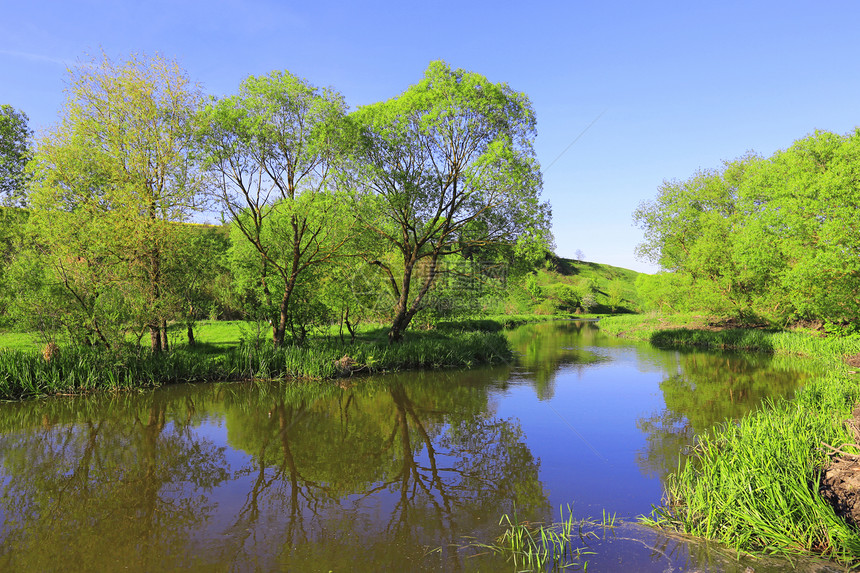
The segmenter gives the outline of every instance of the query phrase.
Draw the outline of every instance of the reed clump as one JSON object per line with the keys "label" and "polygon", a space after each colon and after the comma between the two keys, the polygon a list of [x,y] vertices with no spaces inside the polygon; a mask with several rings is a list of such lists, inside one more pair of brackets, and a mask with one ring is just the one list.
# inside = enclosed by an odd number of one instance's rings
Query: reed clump
{"label": "reed clump", "polygon": [[603,531],[615,529],[616,517],[605,512],[600,521],[589,519],[575,519],[571,508],[568,504],[566,518],[564,509],[560,507],[560,521],[552,524],[538,524],[520,521],[515,510],[512,517],[504,513],[499,522],[502,532],[493,543],[483,543],[475,541],[468,543],[464,547],[501,556],[514,565],[514,571],[538,571],[567,569],[576,570],[586,570],[588,563],[581,558],[594,553],[588,549],[588,541],[599,537],[595,531],[599,529]]}
{"label": "reed clump", "polygon": [[[506,339],[499,332],[476,332],[439,333],[414,333],[400,344],[390,346],[384,341],[363,341],[348,345],[329,339],[314,341],[304,346],[284,346],[277,349],[265,341],[247,341],[233,348],[209,348],[199,344],[194,347],[181,346],[169,352],[157,354],[132,346],[112,351],[100,351],[88,348],[66,349],[52,354],[49,361],[40,352],[0,351],[0,399],[19,399],[56,394],[77,394],[100,390],[124,390],[176,383],[232,380],[297,378],[324,379],[353,374],[421,368],[464,367],[502,362],[511,358]],[[337,366],[347,356],[352,367],[345,371]]]}

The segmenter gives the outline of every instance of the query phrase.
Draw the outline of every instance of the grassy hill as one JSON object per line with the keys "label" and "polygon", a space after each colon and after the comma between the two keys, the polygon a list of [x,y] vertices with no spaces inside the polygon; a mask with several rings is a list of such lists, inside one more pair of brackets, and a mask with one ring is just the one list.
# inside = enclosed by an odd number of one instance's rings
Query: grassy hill
{"label": "grassy hill", "polygon": [[585,313],[636,312],[640,307],[635,284],[636,278],[641,274],[629,269],[603,264],[556,257],[546,259],[543,267],[509,285],[509,292],[502,312],[512,314],[521,313],[554,314],[570,312],[575,313]]}

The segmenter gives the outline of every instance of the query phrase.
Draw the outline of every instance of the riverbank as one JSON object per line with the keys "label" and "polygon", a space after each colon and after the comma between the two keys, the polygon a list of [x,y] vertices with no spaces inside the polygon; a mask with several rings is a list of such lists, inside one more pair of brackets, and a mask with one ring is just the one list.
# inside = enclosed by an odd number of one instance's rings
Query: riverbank
{"label": "riverbank", "polygon": [[511,355],[504,336],[500,332],[461,331],[457,332],[410,333],[401,344],[388,345],[386,341],[357,341],[351,344],[328,339],[313,341],[304,346],[273,347],[269,344],[243,343],[227,349],[205,344],[179,346],[169,352],[155,355],[146,350],[127,348],[112,352],[64,348],[48,359],[38,352],[0,351],[0,399],[24,399],[47,395],[84,393],[101,390],[123,390],[154,387],[172,383],[238,380],[295,378],[326,379],[355,374],[423,368],[464,367],[508,361]]}
{"label": "riverbank", "polygon": [[388,345],[385,327],[367,327],[352,341],[335,330],[312,339],[302,346],[271,347],[271,341],[250,323],[211,323],[199,328],[198,341],[194,346],[174,342],[170,352],[155,355],[140,346],[130,344],[119,350],[103,351],[81,348],[60,348],[55,352],[46,354],[33,345],[26,349],[0,349],[0,399],[17,400],[57,394],[78,394],[104,390],[113,391],[155,387],[172,383],[262,379],[326,379],[388,371],[428,368],[467,368],[478,365],[508,362],[513,358],[507,340],[501,331],[524,323],[559,318],[545,315],[518,315],[443,322],[431,330],[410,330],[400,344]]}
{"label": "riverbank", "polygon": [[688,462],[666,481],[664,503],[643,520],[654,526],[718,541],[746,553],[818,554],[845,564],[857,564],[860,553],[860,532],[845,521],[819,493],[823,469],[830,464],[834,448],[850,454],[860,451],[854,444],[855,438],[845,422],[860,398],[860,381],[845,359],[860,354],[860,337],[828,338],[806,331],[777,331],[723,327],[700,317],[688,315],[677,317],[645,316],[624,316],[601,319],[601,331],[670,348],[692,347],[754,351],[811,357],[825,363],[827,374],[808,383],[792,400],[781,399],[768,402],[760,410],[737,421],[725,423],[700,439]]}

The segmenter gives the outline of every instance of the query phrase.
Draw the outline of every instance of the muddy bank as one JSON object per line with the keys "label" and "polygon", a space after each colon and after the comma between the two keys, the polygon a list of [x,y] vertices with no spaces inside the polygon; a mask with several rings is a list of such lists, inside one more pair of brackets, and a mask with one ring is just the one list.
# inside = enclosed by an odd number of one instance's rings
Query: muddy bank
{"label": "muddy bank", "polygon": [[[860,528],[860,455],[844,452],[845,448],[853,444],[845,444],[835,449],[825,446],[833,457],[830,465],[823,469],[819,489],[820,494],[831,504],[838,515],[854,526]],[[854,409],[851,416],[845,423],[851,430],[854,437],[854,444],[860,444],[860,403]]]}

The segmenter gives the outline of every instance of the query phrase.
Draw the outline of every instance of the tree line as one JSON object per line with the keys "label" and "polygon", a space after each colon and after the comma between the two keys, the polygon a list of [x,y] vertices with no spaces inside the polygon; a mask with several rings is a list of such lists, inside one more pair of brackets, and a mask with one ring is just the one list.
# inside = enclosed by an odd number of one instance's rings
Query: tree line
{"label": "tree line", "polygon": [[860,320],[860,134],[859,130],[843,135],[819,130],[767,158],[750,153],[726,163],[719,169],[701,170],[686,180],[663,182],[656,198],[639,206],[633,217],[645,233],[645,240],[639,247],[639,255],[661,266],[664,272],[640,277],[638,285],[643,302],[652,307],[678,311],[697,310],[782,325],[798,321],[815,321],[843,325]]}
{"label": "tree line", "polygon": [[[133,56],[118,62],[103,55],[70,71],[65,105],[60,121],[31,144],[26,115],[5,105],[0,110],[0,192],[6,208],[0,208],[0,316],[20,328],[39,330],[51,339],[62,335],[74,343],[110,348],[147,336],[153,353],[168,350],[167,323],[185,322],[192,345],[194,321],[212,314],[232,313],[269,324],[274,344],[302,343],[314,328],[340,321],[351,333],[357,321],[388,320],[390,342],[399,341],[417,313],[439,312],[438,298],[463,296],[440,287],[470,276],[492,286],[495,266],[542,259],[550,243],[550,206],[540,198],[541,174],[533,149],[537,119],[527,96],[475,73],[432,61],[421,80],[394,98],[350,111],[343,96],[332,88],[320,88],[283,70],[245,79],[232,96],[208,97],[176,62],[161,56]],[[224,226],[191,225],[195,215],[220,212]]]}

